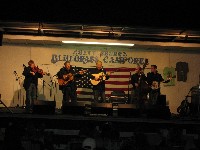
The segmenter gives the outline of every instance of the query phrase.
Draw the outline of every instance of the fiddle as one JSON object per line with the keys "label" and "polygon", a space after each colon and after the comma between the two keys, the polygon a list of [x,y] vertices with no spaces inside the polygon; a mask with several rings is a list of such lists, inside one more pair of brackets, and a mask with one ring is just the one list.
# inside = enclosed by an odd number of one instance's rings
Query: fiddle
{"label": "fiddle", "polygon": [[49,73],[44,72],[44,71],[37,66],[38,67],[35,66],[32,70],[34,73],[38,72],[40,74],[45,75],[49,75]]}

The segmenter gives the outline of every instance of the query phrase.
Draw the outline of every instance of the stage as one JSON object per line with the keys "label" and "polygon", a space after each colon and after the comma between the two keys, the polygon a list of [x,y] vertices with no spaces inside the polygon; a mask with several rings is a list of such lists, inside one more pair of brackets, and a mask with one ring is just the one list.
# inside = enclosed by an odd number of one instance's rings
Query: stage
{"label": "stage", "polygon": [[28,122],[32,122],[37,124],[41,123],[45,123],[47,128],[55,129],[72,129],[77,130],[81,128],[85,125],[91,123],[94,125],[98,126],[109,122],[116,125],[120,131],[126,132],[125,131],[129,132],[133,131],[139,126],[157,128],[168,128],[168,129],[176,127],[179,128],[187,128],[191,130],[194,130],[200,126],[200,116],[186,117],[180,117],[176,114],[170,114],[172,115],[168,118],[157,118],[156,116],[152,117],[145,114],[138,116],[134,117],[134,116],[123,117],[113,113],[113,115],[109,116],[105,114],[85,114],[81,115],[75,114],[62,114],[62,113],[61,109],[56,109],[55,113],[53,114],[37,114],[33,113],[27,114],[23,108],[9,108],[13,113],[8,112],[5,108],[0,108],[0,118],[1,122],[0,126],[2,127],[6,127],[9,123],[10,122],[21,122],[25,123]]}

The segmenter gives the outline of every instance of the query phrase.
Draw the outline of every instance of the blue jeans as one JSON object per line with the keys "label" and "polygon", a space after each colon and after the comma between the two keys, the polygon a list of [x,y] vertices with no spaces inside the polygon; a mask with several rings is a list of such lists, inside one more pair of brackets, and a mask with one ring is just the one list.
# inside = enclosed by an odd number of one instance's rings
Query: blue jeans
{"label": "blue jeans", "polygon": [[77,101],[77,95],[76,90],[71,88],[72,87],[66,86],[65,87],[64,86],[62,90],[63,96],[63,103],[62,101],[63,104],[67,102],[68,104],[70,99],[71,97],[71,102],[74,103],[78,102]]}
{"label": "blue jeans", "polygon": [[26,110],[29,111],[30,111],[31,107],[32,108],[34,101],[35,99],[36,101],[37,92],[37,88],[35,84],[31,83],[29,87],[26,91]]}
{"label": "blue jeans", "polygon": [[[106,100],[105,91],[98,90],[95,90],[93,91],[94,95],[94,103],[103,102],[107,101]],[[100,96],[101,100],[99,101],[98,99]]]}

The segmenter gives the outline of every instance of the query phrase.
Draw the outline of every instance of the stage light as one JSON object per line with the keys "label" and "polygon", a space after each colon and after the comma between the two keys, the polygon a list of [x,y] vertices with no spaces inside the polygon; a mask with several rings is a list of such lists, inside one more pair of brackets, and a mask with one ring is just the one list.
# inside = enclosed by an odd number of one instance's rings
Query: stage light
{"label": "stage light", "polygon": [[62,41],[62,43],[69,44],[79,44],[94,45],[103,45],[118,46],[134,46],[134,44],[128,43],[113,43],[99,42],[90,42],[76,41]]}

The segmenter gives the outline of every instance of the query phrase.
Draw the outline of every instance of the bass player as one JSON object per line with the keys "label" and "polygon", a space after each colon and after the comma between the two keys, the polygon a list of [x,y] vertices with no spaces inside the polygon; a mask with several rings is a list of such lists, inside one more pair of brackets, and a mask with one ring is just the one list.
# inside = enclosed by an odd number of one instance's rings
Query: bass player
{"label": "bass player", "polygon": [[75,79],[78,78],[82,77],[83,71],[79,71],[79,73],[77,74],[75,74],[75,70],[73,70],[73,68],[71,66],[69,61],[66,61],[64,64],[64,68],[63,66],[57,74],[59,86],[59,90],[61,90],[63,94],[63,99],[62,104],[67,103],[65,102],[69,103],[70,98],[72,103],[76,103],[77,101],[77,95],[76,91],[77,89]]}
{"label": "bass player", "polygon": [[146,77],[141,67],[139,66],[137,66],[135,70],[136,73],[131,76],[131,83],[133,86],[132,92],[131,95],[131,102],[129,103],[135,103],[137,107],[141,109],[141,112],[144,108],[144,104],[147,94],[143,87],[145,82],[146,82]]}
{"label": "bass player", "polygon": [[[97,61],[96,64],[96,68],[92,69],[91,72],[91,81],[96,81],[97,84],[93,84],[93,89],[94,99],[94,103],[103,102],[107,101],[106,100],[105,91],[105,80],[108,80],[110,75],[110,72],[106,73],[107,72],[103,69],[102,64],[102,62],[101,61]],[[101,100],[99,101],[98,99],[100,96]]]}

